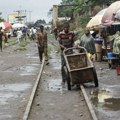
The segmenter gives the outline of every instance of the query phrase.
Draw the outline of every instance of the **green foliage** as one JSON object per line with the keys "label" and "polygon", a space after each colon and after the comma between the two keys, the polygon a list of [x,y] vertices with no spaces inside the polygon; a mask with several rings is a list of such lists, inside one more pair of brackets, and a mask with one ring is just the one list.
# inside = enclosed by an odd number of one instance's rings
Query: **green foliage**
{"label": "green foliage", "polygon": [[[97,5],[100,5],[110,3],[118,0],[62,0],[61,5],[73,5],[73,6],[68,8],[67,11],[63,9],[61,9],[61,14],[63,12],[67,12],[72,9],[72,10],[76,10],[77,12],[84,13],[89,10],[89,8],[88,10],[89,6],[93,7]],[[74,6],[75,5],[77,6]]]}
{"label": "green foliage", "polygon": [[85,27],[88,22],[89,22],[90,18],[90,16],[86,15],[88,16],[80,16],[79,21],[83,28],[84,27]]}
{"label": "green foliage", "polygon": [[[106,5],[113,3],[112,2],[118,1],[116,0],[62,0],[61,5],[62,6],[63,4],[63,7],[60,7],[59,10],[60,15],[65,17],[67,16],[72,17],[73,13],[75,13],[79,14],[80,18],[79,16],[79,20],[76,20],[79,22],[80,26],[81,27],[85,27],[89,20],[90,20],[89,11],[90,9],[96,7],[94,6],[99,6],[105,4],[103,5],[107,4]],[[71,28],[73,29],[77,26],[72,25]],[[77,28],[79,26],[78,24]]]}
{"label": "green foliage", "polygon": [[0,22],[4,22],[5,20],[1,18],[0,17]]}
{"label": "green foliage", "polygon": [[34,25],[38,27],[42,24],[42,25],[47,23],[45,22],[47,21],[43,20],[39,19],[41,20],[37,20]]}
{"label": "green foliage", "polygon": [[73,13],[73,9],[72,8],[74,7],[71,7],[71,10],[69,6],[65,6],[63,7],[59,7],[58,10],[58,16],[61,17],[72,17]]}
{"label": "green foliage", "polygon": [[19,46],[20,44],[20,47],[26,47],[27,46],[29,42],[25,41],[21,42],[20,42]]}
{"label": "green foliage", "polygon": [[23,51],[27,50],[27,49],[23,47],[19,47],[21,48],[18,48],[14,50],[15,52],[19,51]]}
{"label": "green foliage", "polygon": [[8,46],[7,44],[8,47],[13,45],[17,44],[16,41],[16,39],[12,39],[11,41],[8,41]]}

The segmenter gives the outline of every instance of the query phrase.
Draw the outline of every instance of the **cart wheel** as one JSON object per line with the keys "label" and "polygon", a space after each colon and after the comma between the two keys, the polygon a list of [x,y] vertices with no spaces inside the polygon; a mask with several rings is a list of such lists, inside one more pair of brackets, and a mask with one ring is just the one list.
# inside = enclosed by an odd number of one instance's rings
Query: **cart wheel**
{"label": "cart wheel", "polygon": [[93,72],[94,80],[95,87],[98,87],[99,86],[98,81],[98,80],[95,68],[93,68]]}
{"label": "cart wheel", "polygon": [[65,65],[64,69],[66,74],[67,86],[68,90],[71,90],[71,84],[69,74],[67,67]]}

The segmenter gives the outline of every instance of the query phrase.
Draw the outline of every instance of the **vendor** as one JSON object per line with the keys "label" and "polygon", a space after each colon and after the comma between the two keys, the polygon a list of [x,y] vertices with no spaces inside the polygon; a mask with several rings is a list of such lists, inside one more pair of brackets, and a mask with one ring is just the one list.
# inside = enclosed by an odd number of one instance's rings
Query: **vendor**
{"label": "vendor", "polygon": [[113,38],[114,39],[113,48],[113,53],[118,53],[116,54],[120,53],[120,32],[118,31],[117,31]]}
{"label": "vendor", "polygon": [[88,29],[86,29],[84,35],[81,37],[80,42],[80,46],[85,47],[88,52],[92,54],[95,54],[96,52],[95,46],[94,39],[90,33],[90,30]]}

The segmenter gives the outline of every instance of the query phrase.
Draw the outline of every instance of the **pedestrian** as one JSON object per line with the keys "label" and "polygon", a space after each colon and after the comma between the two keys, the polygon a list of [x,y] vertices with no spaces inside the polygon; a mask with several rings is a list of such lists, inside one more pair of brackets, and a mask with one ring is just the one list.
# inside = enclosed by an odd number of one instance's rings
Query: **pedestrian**
{"label": "pedestrian", "polygon": [[35,40],[36,32],[36,30],[33,26],[31,29],[31,39],[34,40]]}
{"label": "pedestrian", "polygon": [[86,48],[87,52],[88,52],[93,55],[93,54],[97,53],[96,52],[95,46],[94,39],[90,33],[90,30],[88,29],[86,29],[84,34],[81,38],[80,40],[80,44],[79,45],[85,48]]}
{"label": "pedestrian", "polygon": [[23,38],[26,42],[27,37],[26,39],[27,35],[27,28],[25,27],[24,26],[22,30]]}
{"label": "pedestrian", "polygon": [[17,32],[17,41],[19,44],[22,40],[22,34],[23,36],[21,29],[18,29]]}
{"label": "pedestrian", "polygon": [[5,48],[5,44],[7,40],[7,36],[5,31],[6,30],[2,29],[2,34],[3,32],[2,39],[2,49]]}
{"label": "pedestrian", "polygon": [[65,50],[65,49],[73,47],[75,34],[69,31],[69,27],[70,26],[66,25],[65,24],[63,32],[60,32],[58,36],[58,39],[61,50],[61,67],[62,81],[63,86],[64,85],[67,78],[66,79],[66,74],[64,68],[66,65],[66,64],[63,54],[63,50]]}
{"label": "pedestrian", "polygon": [[56,26],[53,31],[54,33],[55,38],[57,41],[58,34],[58,30]]}
{"label": "pedestrian", "polygon": [[30,40],[31,39],[30,34],[30,29],[28,27],[27,32],[27,36],[29,39]]}
{"label": "pedestrian", "polygon": [[47,47],[48,45],[47,46],[48,37],[47,39],[47,34],[44,29],[44,26],[42,25],[40,25],[40,30],[37,31],[37,36],[36,34],[38,48],[39,56],[40,59],[40,63],[42,63],[43,57],[43,53],[45,57],[46,66],[47,65],[49,64],[48,59]]}
{"label": "pedestrian", "polygon": [[1,53],[2,51],[2,42],[3,36],[2,27],[0,27],[0,43]]}

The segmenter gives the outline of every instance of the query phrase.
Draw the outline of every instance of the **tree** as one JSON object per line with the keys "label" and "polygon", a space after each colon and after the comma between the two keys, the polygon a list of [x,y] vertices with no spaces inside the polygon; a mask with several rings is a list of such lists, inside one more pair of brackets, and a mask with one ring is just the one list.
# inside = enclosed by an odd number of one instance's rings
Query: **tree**
{"label": "tree", "polygon": [[44,20],[39,19],[41,20],[37,20],[34,25],[37,27],[40,27],[38,26],[42,25],[46,24],[46,21]]}
{"label": "tree", "polygon": [[0,22],[6,21],[1,17],[2,13],[2,12],[0,12]]}

